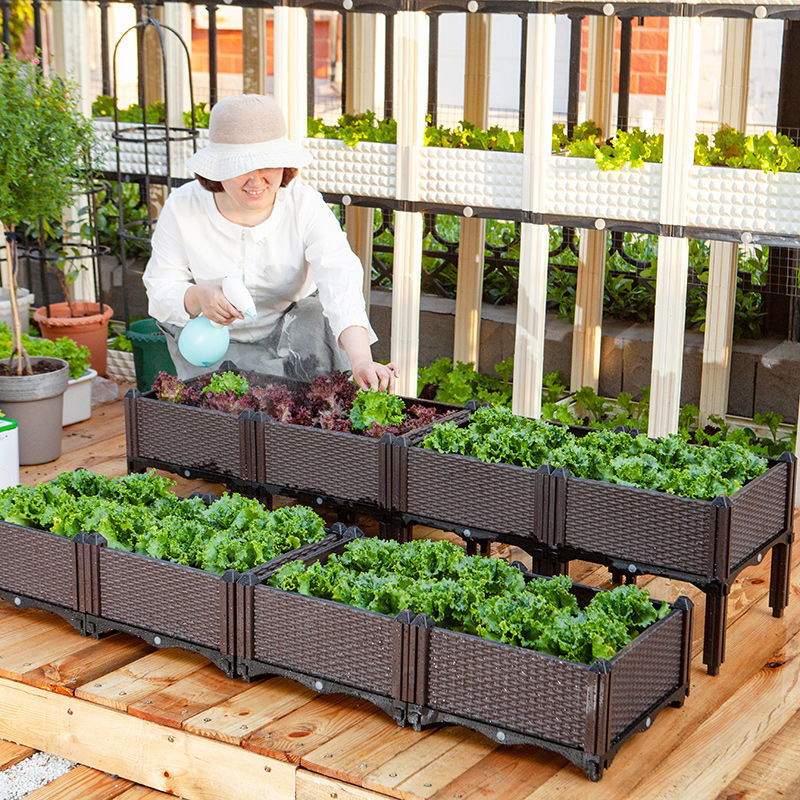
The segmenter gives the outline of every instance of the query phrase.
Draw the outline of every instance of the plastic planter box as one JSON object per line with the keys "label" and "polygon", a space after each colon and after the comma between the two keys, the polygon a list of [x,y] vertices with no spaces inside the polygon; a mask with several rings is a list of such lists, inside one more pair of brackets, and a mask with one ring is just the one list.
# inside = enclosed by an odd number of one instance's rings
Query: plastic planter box
{"label": "plastic planter box", "polygon": [[397,145],[362,141],[353,147],[340,140],[316,138],[306,138],[302,144],[314,155],[311,164],[303,169],[303,181],[324,193],[344,193],[354,196],[365,196],[386,199],[394,199],[396,195],[397,161]]}
{"label": "plastic planter box", "polygon": [[[132,351],[113,350],[109,347],[107,354],[107,373],[108,377],[133,383],[136,382],[136,376],[134,359],[134,355]],[[114,340],[110,339],[108,341],[109,345]]]}
{"label": "plastic planter box", "polygon": [[[388,510],[391,504],[392,436],[388,434],[376,439],[355,433],[332,431],[270,420],[265,414],[257,413],[255,427],[257,481],[275,493],[283,492],[327,498],[335,503]],[[414,398],[403,398],[408,406],[415,404],[436,408],[439,413],[452,412],[452,419],[466,418],[468,413],[458,407]],[[415,430],[416,435],[424,436],[431,426]]]}
{"label": "plastic planter box", "polygon": [[716,674],[724,657],[727,594],[736,575],[749,564],[760,562],[768,551],[772,550],[770,600],[774,616],[781,617],[788,600],[792,534],[792,520],[796,459],[787,452],[778,459],[769,459],[769,469],[730,496],[707,501],[686,498],[643,489],[572,477],[564,470],[555,470],[551,476],[550,497],[554,527],[552,539],[561,558],[575,557],[606,563],[619,572],[657,574],[691,582],[706,593],[705,642],[703,660],[711,674]]}
{"label": "plastic planter box", "polygon": [[413,446],[420,438],[407,436],[394,440],[392,506],[406,524],[421,523],[452,530],[470,541],[497,540],[519,545],[539,559],[560,562],[576,558],[608,564],[618,575],[656,574],[691,582],[706,593],[704,660],[710,674],[717,674],[724,657],[727,595],[734,578],[749,564],[758,563],[772,549],[770,604],[774,616],[781,617],[788,600],[795,470],[795,457],[788,453],[770,461],[768,470],[732,495],[709,501],[686,498],[655,491],[572,477],[563,469],[553,470],[546,464],[536,470],[502,464],[490,464],[471,457],[438,453]]}
{"label": "plastic planter box", "polygon": [[[621,744],[634,733],[649,727],[655,714],[667,704],[681,704],[689,689],[688,678],[691,635],[691,602],[680,597],[671,614],[645,631],[609,660],[599,660],[589,666],[532,651],[434,627],[430,617],[403,612],[397,618],[277,589],[262,584],[274,570],[269,564],[256,576],[239,579],[239,668],[243,677],[278,673],[297,680],[319,692],[340,692],[365,698],[391,714],[400,725],[412,724],[417,730],[430,723],[449,722],[470,727],[503,744],[531,744],[561,753],[597,781]],[[572,588],[580,602],[587,602],[597,590],[576,585]],[[311,561],[342,549],[343,542],[323,553],[303,558]]]}
{"label": "plastic planter box", "polygon": [[134,388],[126,393],[124,400],[128,471],[141,471],[148,467],[154,467],[182,475],[237,485],[242,482],[248,483],[256,480],[254,446],[254,414],[248,411],[235,415],[204,408],[197,408],[159,400],[152,391],[143,394]]}

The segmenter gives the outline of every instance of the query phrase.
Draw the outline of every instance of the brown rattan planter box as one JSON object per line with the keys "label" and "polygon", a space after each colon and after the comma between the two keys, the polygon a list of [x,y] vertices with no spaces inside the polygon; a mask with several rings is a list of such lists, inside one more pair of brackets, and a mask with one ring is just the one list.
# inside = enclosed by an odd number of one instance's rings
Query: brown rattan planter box
{"label": "brown rattan planter box", "polygon": [[398,437],[393,448],[393,482],[392,507],[414,521],[454,530],[469,540],[487,537],[518,544],[530,552],[552,546],[552,523],[548,501],[550,467],[546,464],[537,470],[511,465],[486,463],[475,458],[454,454],[444,454],[411,445],[423,437]]}
{"label": "brown rattan planter box", "polygon": [[[610,660],[599,660],[590,666],[532,651],[434,627],[429,617],[402,613],[397,618],[240,580],[239,614],[251,615],[249,627],[240,626],[239,670],[246,678],[268,673],[289,676],[320,692],[342,692],[366,698],[392,715],[400,725],[411,724],[418,729],[430,723],[447,722],[471,727],[504,744],[532,744],[561,753],[587,772],[590,778],[598,779],[620,745],[633,733],[649,727],[654,715],[667,704],[680,704],[688,692],[692,604],[684,597],[675,602],[672,613],[645,631]],[[575,585],[573,591],[585,603],[596,590]],[[267,578],[271,570],[260,573],[259,579]]]}
{"label": "brown rattan planter box", "polygon": [[[378,439],[347,432],[332,431],[273,421],[263,414],[256,414],[256,434],[257,481],[261,484],[289,494],[318,495],[336,502],[369,508],[391,509],[392,435]],[[403,398],[407,406],[418,404],[435,408],[440,413],[451,413],[451,419],[467,418],[468,412],[455,406],[410,398]],[[414,432],[415,436],[423,436],[432,428],[428,426]]]}
{"label": "brown rattan planter box", "polygon": [[39,607],[58,613],[83,633],[85,624],[83,588],[79,581],[79,561],[83,560],[85,553],[85,537],[82,533],[73,539],[44,531],[26,527],[0,520],[0,596],[18,607]]}
{"label": "brown rattan planter box", "polygon": [[254,422],[252,412],[246,411],[237,415],[158,400],[153,392],[141,393],[133,388],[126,393],[124,401],[128,470],[139,471],[150,466],[191,477],[224,482],[250,482],[255,480],[253,441]]}

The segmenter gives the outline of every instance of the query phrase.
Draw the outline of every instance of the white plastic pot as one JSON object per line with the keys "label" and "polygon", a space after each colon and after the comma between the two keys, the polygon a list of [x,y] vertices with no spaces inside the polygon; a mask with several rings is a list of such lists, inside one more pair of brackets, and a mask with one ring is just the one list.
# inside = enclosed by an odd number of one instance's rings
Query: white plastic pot
{"label": "white plastic pot", "polygon": [[64,426],[88,419],[91,415],[91,393],[93,380],[97,375],[97,371],[88,367],[84,374],[78,378],[69,380],[64,395],[63,405],[62,424]]}
{"label": "white plastic pot", "polygon": [[18,425],[15,419],[0,418],[0,490],[19,484],[19,444]]}

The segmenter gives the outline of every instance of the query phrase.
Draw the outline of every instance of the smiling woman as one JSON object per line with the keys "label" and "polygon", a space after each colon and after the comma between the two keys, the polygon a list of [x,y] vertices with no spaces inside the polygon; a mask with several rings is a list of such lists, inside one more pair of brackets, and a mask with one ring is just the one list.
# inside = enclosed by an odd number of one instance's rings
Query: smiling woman
{"label": "smiling woman", "polygon": [[[351,368],[355,382],[363,388],[393,389],[395,366],[373,362],[370,346],[377,339],[368,321],[363,294],[363,269],[336,220],[319,193],[301,182],[296,173],[312,159],[308,151],[288,140],[282,111],[271,98],[260,95],[242,95],[221,100],[211,111],[208,146],[192,156],[186,164],[198,179],[173,191],[164,207],[153,235],[152,255],[144,276],[151,314],[162,326],[180,378],[185,378],[215,369],[222,362],[198,369],[183,358],[177,346],[178,335],[189,320],[201,314],[213,323],[230,326],[230,346],[224,358],[233,361],[239,368],[309,381],[319,374]],[[240,280],[255,300],[257,318],[247,319],[222,291],[222,282],[227,276]]]}

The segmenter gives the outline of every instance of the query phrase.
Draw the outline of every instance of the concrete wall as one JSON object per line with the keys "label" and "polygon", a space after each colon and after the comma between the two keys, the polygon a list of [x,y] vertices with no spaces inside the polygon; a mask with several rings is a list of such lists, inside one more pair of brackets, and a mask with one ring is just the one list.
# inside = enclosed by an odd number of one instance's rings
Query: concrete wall
{"label": "concrete wall", "polygon": [[[796,423],[800,382],[800,343],[763,338],[758,340],[742,340],[734,344],[728,413],[751,418],[755,412],[777,411],[786,422]],[[652,325],[634,324],[609,320],[604,325],[601,353],[600,395],[614,397],[624,390],[637,397],[641,388],[649,385],[652,353]],[[455,301],[423,295],[420,328],[420,363],[423,367],[441,356],[452,357]],[[481,371],[491,374],[493,365],[513,355],[516,307],[484,307],[481,330]],[[572,325],[554,314],[547,314],[544,373],[560,370],[564,382],[568,383],[571,354]],[[681,404],[699,403],[703,335],[687,331],[685,339]],[[380,360],[388,360],[391,320],[391,292],[373,290],[370,318],[380,341],[373,347],[373,355]]]}

